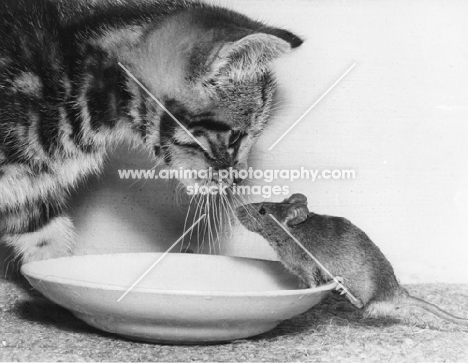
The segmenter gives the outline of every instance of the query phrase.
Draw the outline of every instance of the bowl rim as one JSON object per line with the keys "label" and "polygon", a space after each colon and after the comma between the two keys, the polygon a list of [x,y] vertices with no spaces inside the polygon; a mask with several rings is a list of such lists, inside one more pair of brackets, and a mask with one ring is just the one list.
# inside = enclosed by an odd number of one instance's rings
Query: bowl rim
{"label": "bowl rim", "polygon": [[[165,289],[147,288],[135,286],[131,291],[137,293],[148,294],[187,296],[201,296],[205,297],[210,296],[215,297],[244,297],[248,296],[257,297],[290,296],[295,296],[308,295],[324,291],[332,290],[338,285],[334,280],[328,283],[317,287],[302,289],[266,290],[251,290],[225,291],[219,290],[171,290]],[[49,260],[37,261],[25,264],[21,268],[21,272],[27,279],[31,278],[37,280],[41,283],[44,281],[56,284],[84,288],[89,288],[95,290],[103,290],[119,292],[125,293],[129,287],[118,284],[100,283],[48,274],[41,274],[30,271],[32,265],[38,263],[43,263],[56,260],[55,258]],[[78,257],[95,256],[132,255],[157,254],[164,254],[160,252],[139,252],[135,253],[125,253],[95,254],[63,257],[57,259],[71,259]],[[231,259],[251,260],[273,262],[281,263],[278,261],[254,258],[233,256],[211,255],[204,255],[200,254],[200,256],[218,257],[227,257]],[[182,256],[188,254],[178,254]]]}

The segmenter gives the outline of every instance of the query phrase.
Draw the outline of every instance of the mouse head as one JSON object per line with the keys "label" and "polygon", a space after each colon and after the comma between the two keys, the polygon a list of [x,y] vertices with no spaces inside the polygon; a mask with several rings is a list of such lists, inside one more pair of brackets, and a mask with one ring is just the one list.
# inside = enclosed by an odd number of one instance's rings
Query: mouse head
{"label": "mouse head", "polygon": [[280,229],[276,222],[269,216],[272,215],[285,226],[293,227],[305,221],[309,212],[307,205],[307,198],[302,194],[293,194],[292,196],[279,203],[266,202],[249,204],[241,206],[236,209],[236,214],[239,220],[248,230],[262,234],[267,233],[271,235],[272,232]]}

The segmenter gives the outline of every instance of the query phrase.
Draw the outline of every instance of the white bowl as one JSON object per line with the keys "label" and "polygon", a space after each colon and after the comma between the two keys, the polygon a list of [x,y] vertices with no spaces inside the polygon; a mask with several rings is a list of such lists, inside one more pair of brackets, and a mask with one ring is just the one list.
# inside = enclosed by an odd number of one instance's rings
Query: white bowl
{"label": "white bowl", "polygon": [[95,255],[78,256],[34,262],[24,265],[21,270],[32,286],[54,302],[71,311],[76,317],[99,329],[133,339],[151,342],[189,344],[227,341],[244,338],[265,332],[275,327],[282,321],[303,313],[321,301],[329,291],[336,287],[335,283],[312,289],[300,289],[297,278],[288,273],[279,262],[223,256],[186,254],[168,254],[121,302],[117,301],[130,286],[160,257],[161,253],[135,253],[130,254]]}

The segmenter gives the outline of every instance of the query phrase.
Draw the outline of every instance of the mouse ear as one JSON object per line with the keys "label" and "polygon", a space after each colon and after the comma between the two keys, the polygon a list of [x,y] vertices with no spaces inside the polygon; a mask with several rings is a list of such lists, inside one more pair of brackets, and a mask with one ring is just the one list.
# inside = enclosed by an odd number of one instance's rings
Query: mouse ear
{"label": "mouse ear", "polygon": [[306,220],[309,213],[309,211],[306,204],[302,203],[295,203],[289,207],[287,216],[284,222],[288,225],[294,226],[299,224],[305,221]]}
{"label": "mouse ear", "polygon": [[307,198],[305,195],[298,193],[296,193],[291,196],[284,201],[285,203],[289,203],[293,204],[296,203],[300,203],[307,204]]}

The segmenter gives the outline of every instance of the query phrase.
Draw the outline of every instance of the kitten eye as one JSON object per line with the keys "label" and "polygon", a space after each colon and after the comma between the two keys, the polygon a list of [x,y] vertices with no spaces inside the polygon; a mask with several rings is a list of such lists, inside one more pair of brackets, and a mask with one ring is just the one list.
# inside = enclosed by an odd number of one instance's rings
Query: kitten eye
{"label": "kitten eye", "polygon": [[242,132],[237,130],[232,130],[231,133],[229,140],[229,146],[232,146],[236,144],[240,139],[242,135]]}
{"label": "kitten eye", "polygon": [[259,211],[259,212],[261,215],[265,215],[266,213],[266,211],[264,207],[262,207]]}

